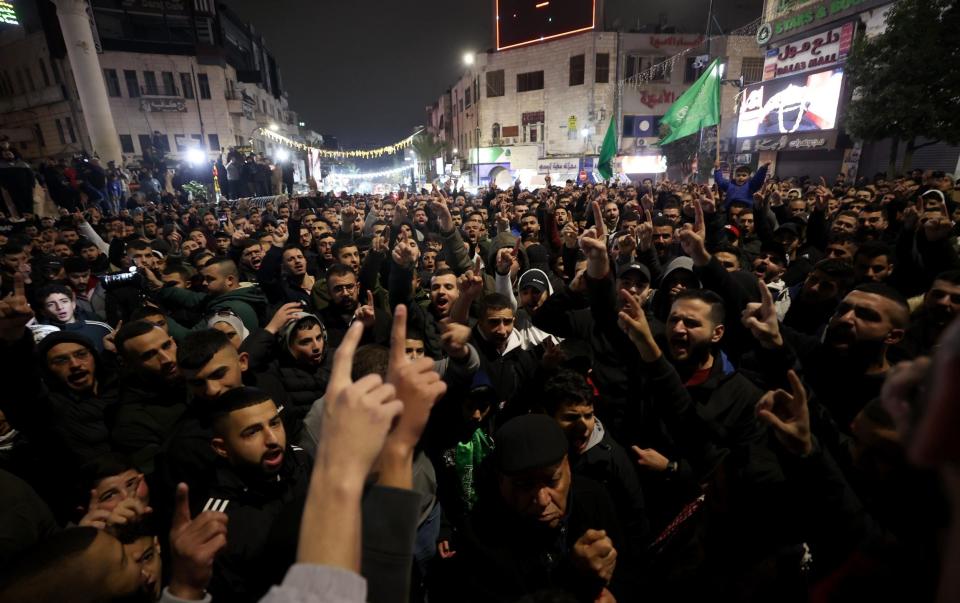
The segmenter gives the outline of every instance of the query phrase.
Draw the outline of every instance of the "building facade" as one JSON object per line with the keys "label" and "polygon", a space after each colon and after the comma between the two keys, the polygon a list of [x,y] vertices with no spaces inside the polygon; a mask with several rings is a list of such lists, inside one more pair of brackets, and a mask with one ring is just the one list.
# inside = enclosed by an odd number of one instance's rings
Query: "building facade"
{"label": "building facade", "polygon": [[[766,0],[763,17],[754,42],[764,51],[765,61],[762,81],[749,88],[738,116],[739,130],[736,134],[736,152],[740,158],[755,157],[775,163],[776,173],[781,176],[795,176],[844,173],[850,180],[860,176],[870,177],[889,168],[892,141],[862,142],[849,137],[844,130],[844,112],[853,93],[846,84],[844,73],[845,60],[854,36],[861,33],[869,37],[884,31],[891,0]],[[950,172],[960,171],[960,148],[940,143],[919,149],[913,157],[913,166]],[[777,118],[764,121],[765,114]]]}
{"label": "building facade", "polygon": [[659,121],[666,111],[699,76],[709,61],[705,57],[722,57],[729,85],[722,88],[722,113],[727,119],[721,122],[721,149],[727,151],[735,131],[735,111],[741,74],[747,83],[760,80],[763,64],[762,51],[751,36],[737,35],[714,38],[709,48],[703,35],[674,33],[667,34],[592,31],[478,56],[449,91],[428,108],[428,121],[436,135],[453,139],[443,162],[472,185],[496,182],[498,186],[511,186],[518,177],[524,186],[540,186],[548,174],[555,180],[593,178],[600,148],[612,118],[618,139],[618,171],[635,178],[665,172],[665,160],[655,145],[659,138]]}
{"label": "building facade", "polygon": [[[91,23],[112,117],[125,159],[141,156],[146,145],[157,146],[174,158],[184,158],[188,148],[206,150],[212,159],[224,149],[238,145],[269,153],[274,145],[258,135],[259,128],[269,128],[292,138],[298,138],[298,117],[290,108],[277,63],[256,31],[222,4],[207,0],[164,2],[93,0],[90,5]],[[86,130],[70,62],[65,55],[53,4],[38,0],[36,17],[17,30],[4,31],[0,38],[0,132],[29,159],[64,156],[83,151],[95,153]]]}

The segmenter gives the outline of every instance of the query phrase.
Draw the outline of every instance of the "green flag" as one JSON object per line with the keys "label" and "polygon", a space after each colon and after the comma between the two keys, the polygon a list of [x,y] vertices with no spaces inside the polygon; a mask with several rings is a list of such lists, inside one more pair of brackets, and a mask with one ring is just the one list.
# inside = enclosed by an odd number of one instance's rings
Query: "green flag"
{"label": "green flag", "polygon": [[613,173],[613,160],[617,151],[617,137],[614,117],[612,116],[602,144],[597,170],[604,179],[608,179],[612,177]]}
{"label": "green flag", "polygon": [[703,128],[719,124],[720,118],[720,98],[719,94],[721,77],[720,58],[714,60],[699,79],[670,106],[660,123],[669,127],[669,133],[658,144],[663,145],[684,137],[698,132]]}

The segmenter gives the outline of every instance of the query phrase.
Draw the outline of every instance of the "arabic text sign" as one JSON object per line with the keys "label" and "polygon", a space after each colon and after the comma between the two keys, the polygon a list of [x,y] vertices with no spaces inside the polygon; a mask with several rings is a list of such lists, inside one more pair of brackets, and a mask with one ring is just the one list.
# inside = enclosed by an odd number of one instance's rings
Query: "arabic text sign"
{"label": "arabic text sign", "polygon": [[774,135],[835,129],[843,78],[843,68],[835,69],[814,73],[796,75],[763,82],[749,86],[745,91],[738,121],[737,138]]}
{"label": "arabic text sign", "polygon": [[538,160],[537,167],[538,174],[548,174],[557,173],[564,174],[577,171],[580,166],[580,162],[579,157],[570,157],[566,158],[558,158]]}
{"label": "arabic text sign", "polygon": [[175,97],[165,97],[161,98],[155,97],[150,98],[141,98],[141,109],[146,112],[187,112],[186,102],[183,99]]}
{"label": "arabic text sign", "polygon": [[812,71],[844,61],[849,52],[853,39],[855,25],[853,21],[826,31],[770,49],[766,53],[763,75],[763,81],[785,76]]}

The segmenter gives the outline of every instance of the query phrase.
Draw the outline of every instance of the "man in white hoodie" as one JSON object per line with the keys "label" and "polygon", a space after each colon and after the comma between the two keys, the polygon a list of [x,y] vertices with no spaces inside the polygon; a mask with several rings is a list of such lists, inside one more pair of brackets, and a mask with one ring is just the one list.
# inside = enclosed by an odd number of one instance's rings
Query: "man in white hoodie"
{"label": "man in white hoodie", "polygon": [[[517,335],[524,350],[529,350],[544,343],[548,338],[552,344],[559,344],[562,340],[534,326],[532,320],[537,311],[554,291],[552,284],[544,271],[537,268],[529,269],[521,275],[517,285],[519,300],[515,297],[510,272],[502,273],[501,268],[500,256],[498,255],[496,275],[496,292],[505,296],[509,299],[516,314],[515,318],[514,331]],[[501,256],[505,252],[509,256],[511,249],[502,249]]]}

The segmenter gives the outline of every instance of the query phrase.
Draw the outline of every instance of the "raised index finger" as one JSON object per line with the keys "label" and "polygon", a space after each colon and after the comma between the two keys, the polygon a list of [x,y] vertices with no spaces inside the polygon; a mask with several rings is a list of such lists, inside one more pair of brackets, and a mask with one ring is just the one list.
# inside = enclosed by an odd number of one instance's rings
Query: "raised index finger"
{"label": "raised index finger", "polygon": [[405,304],[398,304],[395,309],[390,342],[391,341],[389,363],[391,368],[397,366],[404,364],[407,359],[405,347],[406,343],[407,323],[406,325],[407,311]]}
{"label": "raised index finger", "polygon": [[699,199],[695,199],[694,202],[695,224],[695,229],[698,233],[702,233],[705,229],[704,215],[702,205]]}
{"label": "raised index finger", "polygon": [[602,211],[599,202],[595,200],[592,203],[592,207],[594,216],[594,220],[597,234],[602,235],[606,234],[605,225],[602,218]]}
{"label": "raised index finger", "polygon": [[330,377],[330,384],[342,385],[345,386],[351,382],[351,377],[353,358],[357,347],[362,336],[364,327],[362,321],[354,321],[350,326],[340,345],[336,350],[334,357],[334,361]]}
{"label": "raised index finger", "polygon": [[774,302],[770,290],[765,284],[763,280],[758,278],[758,282],[763,310],[765,315],[774,309]]}

